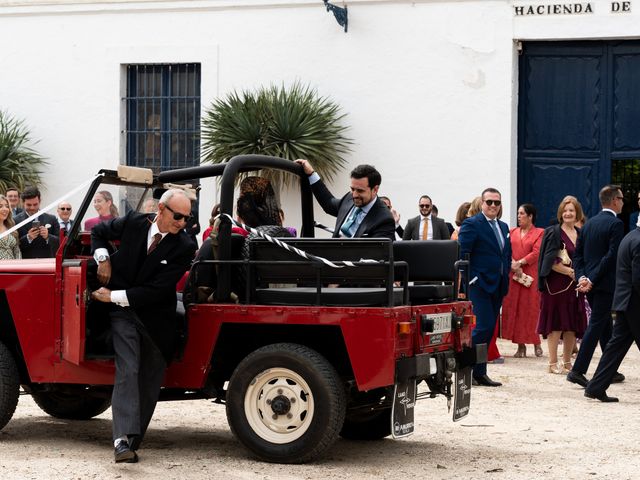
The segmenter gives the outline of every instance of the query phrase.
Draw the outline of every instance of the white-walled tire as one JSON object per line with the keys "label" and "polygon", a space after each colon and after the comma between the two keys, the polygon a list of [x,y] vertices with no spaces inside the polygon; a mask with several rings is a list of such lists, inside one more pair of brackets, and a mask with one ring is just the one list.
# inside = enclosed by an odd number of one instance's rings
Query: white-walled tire
{"label": "white-walled tire", "polygon": [[319,353],[302,345],[282,343],[265,346],[253,352],[242,360],[235,370],[229,382],[226,403],[227,418],[232,431],[241,442],[258,457],[269,462],[290,463],[301,463],[310,461],[325,452],[335,441],[344,422],[346,400],[343,386],[337,373],[331,364]]}
{"label": "white-walled tire", "polygon": [[0,343],[0,430],[10,421],[15,411],[18,401],[20,387],[18,370],[14,359],[11,353],[1,341]]}

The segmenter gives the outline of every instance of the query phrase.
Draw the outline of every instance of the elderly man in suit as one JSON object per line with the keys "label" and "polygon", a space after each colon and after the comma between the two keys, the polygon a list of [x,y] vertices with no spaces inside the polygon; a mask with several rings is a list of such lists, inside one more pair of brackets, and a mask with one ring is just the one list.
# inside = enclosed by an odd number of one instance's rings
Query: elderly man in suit
{"label": "elderly man in suit", "polygon": [[403,233],[403,240],[446,240],[450,239],[450,234],[448,229],[444,220],[437,217],[437,215],[432,214],[433,203],[431,198],[427,195],[422,195],[419,200],[419,207],[420,215],[409,219]]}
{"label": "elderly man in suit", "polygon": [[620,244],[617,256],[616,273],[616,285],[611,309],[616,312],[616,318],[611,339],[607,344],[593,377],[586,386],[584,395],[589,398],[597,399],[603,402],[617,402],[618,398],[608,396],[606,392],[610,385],[614,380],[617,370],[633,342],[640,348],[640,228],[636,227],[625,236]]}
{"label": "elderly man in suit", "polygon": [[72,213],[72,207],[70,203],[66,201],[63,201],[58,204],[57,211],[57,218],[61,233],[63,231],[68,233],[73,225],[74,220],[70,218]]}
{"label": "elderly man in suit", "polygon": [[41,195],[39,190],[35,187],[27,187],[21,195],[23,203],[24,211],[15,217],[16,225],[29,217],[38,214],[38,216],[30,223],[24,225],[18,229],[22,258],[50,258],[55,256],[59,245],[59,225],[56,217],[46,213],[39,213],[40,209]]}
{"label": "elderly man in suit", "polygon": [[314,170],[308,160],[299,159],[295,162],[302,166],[309,179],[310,184],[315,197],[325,212],[333,216],[337,217],[333,237],[362,237],[366,238],[379,237],[385,237],[394,240],[395,232],[395,222],[393,216],[382,200],[376,196],[381,182],[381,174],[371,165],[359,165],[351,171],[351,192],[346,194],[340,199],[334,197]]}
{"label": "elderly man in suit", "polygon": [[[567,375],[567,380],[585,387],[588,381],[585,376],[597,344],[603,349],[611,337],[612,327],[611,309],[615,284],[615,270],[618,248],[624,235],[624,223],[616,217],[623,209],[623,198],[621,187],[616,185],[607,185],[598,192],[602,210],[588,221],[578,237],[574,259],[575,274],[578,281],[579,290],[585,292],[592,310],[590,320],[582,340],[577,357],[571,370]],[[614,378],[614,382],[624,381],[624,376],[618,372]]]}
{"label": "elderly man in suit", "polygon": [[[469,274],[470,282],[469,295],[476,318],[476,325],[472,333],[472,345],[489,344],[493,335],[503,298],[508,292],[511,263],[511,246],[508,226],[497,218],[500,211],[501,193],[494,188],[487,188],[482,193],[482,211],[464,221],[459,232],[460,253],[463,260],[468,254],[470,259]],[[473,380],[476,385],[495,387],[503,385],[488,378],[486,363],[477,363],[473,370]]]}
{"label": "elderly man in suit", "polygon": [[[176,346],[176,284],[187,269],[195,253],[195,246],[184,229],[191,215],[191,202],[182,190],[170,189],[161,196],[155,216],[134,212],[96,225],[92,230],[91,235],[98,280],[103,286],[92,292],[92,299],[105,304],[112,327],[116,369],[112,403],[114,453],[116,462],[137,462],[138,458],[136,451],[147,429],[157,402],[165,370]],[[119,249],[109,257],[109,241],[120,240]]]}

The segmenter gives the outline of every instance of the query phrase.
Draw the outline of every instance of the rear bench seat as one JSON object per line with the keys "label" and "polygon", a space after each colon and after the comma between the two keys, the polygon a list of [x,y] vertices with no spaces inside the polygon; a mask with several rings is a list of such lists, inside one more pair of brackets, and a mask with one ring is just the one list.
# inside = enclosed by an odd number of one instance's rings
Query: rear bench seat
{"label": "rear bench seat", "polygon": [[[393,288],[394,268],[392,242],[388,239],[323,239],[304,238],[300,239],[279,239],[286,243],[314,255],[335,261],[359,261],[363,259],[375,259],[381,263],[361,264],[354,267],[334,268],[317,261],[310,261],[303,258],[263,239],[251,239],[249,246],[249,257],[250,261],[248,279],[250,283],[250,294],[249,303],[272,305],[375,306],[390,306],[403,304],[404,297],[402,288]],[[333,284],[337,284],[340,288],[327,288]]]}
{"label": "rear bench seat", "polygon": [[409,280],[415,284],[409,286],[409,301],[413,305],[453,302],[457,297],[454,292],[457,288],[458,278],[455,264],[459,257],[459,244],[453,240],[411,240],[409,241],[396,241],[393,245],[393,253],[395,261],[405,261],[408,265]]}

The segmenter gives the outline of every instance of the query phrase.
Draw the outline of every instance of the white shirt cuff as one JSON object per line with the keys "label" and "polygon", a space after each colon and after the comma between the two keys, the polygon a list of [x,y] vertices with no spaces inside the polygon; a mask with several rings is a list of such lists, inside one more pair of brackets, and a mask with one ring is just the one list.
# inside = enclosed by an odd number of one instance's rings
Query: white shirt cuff
{"label": "white shirt cuff", "polygon": [[116,304],[122,307],[128,307],[129,303],[128,298],[126,294],[126,290],[115,290],[111,291],[111,302]]}
{"label": "white shirt cuff", "polygon": [[321,179],[320,178],[319,174],[316,172],[315,172],[308,177],[310,185],[312,185]]}
{"label": "white shirt cuff", "polygon": [[98,257],[102,255],[105,255],[108,259],[109,257],[109,253],[107,249],[105,248],[99,248],[94,251],[94,259],[98,264]]}

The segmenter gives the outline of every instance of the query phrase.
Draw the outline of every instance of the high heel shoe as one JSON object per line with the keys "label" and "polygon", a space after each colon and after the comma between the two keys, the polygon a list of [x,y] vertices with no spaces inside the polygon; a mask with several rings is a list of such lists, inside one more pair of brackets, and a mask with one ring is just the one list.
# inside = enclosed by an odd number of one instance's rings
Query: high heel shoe
{"label": "high heel shoe", "polygon": [[560,373],[564,374],[568,374],[572,369],[572,363],[570,362],[563,362],[562,366],[563,364],[562,370]]}
{"label": "high heel shoe", "polygon": [[535,345],[534,346],[535,355],[536,357],[540,357],[543,355],[543,351],[541,345],[539,344]]}
{"label": "high heel shoe", "polygon": [[562,370],[557,362],[555,363],[549,363],[548,366],[548,373],[555,374],[561,374],[562,372]]}

